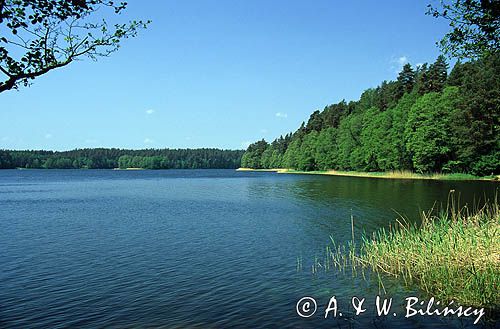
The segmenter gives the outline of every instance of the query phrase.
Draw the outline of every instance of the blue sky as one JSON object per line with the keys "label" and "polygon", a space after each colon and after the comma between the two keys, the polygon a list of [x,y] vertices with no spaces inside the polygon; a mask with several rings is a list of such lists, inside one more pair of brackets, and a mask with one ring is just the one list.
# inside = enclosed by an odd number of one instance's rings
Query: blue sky
{"label": "blue sky", "polygon": [[401,66],[408,61],[413,64],[434,61],[440,52],[434,44],[448,29],[447,22],[424,15],[428,1],[366,1],[204,0],[190,1],[130,0],[128,10],[120,19],[152,19],[152,25],[137,38],[126,40],[119,52],[95,62],[86,59],[38,78],[31,87],[0,94],[0,148],[64,150],[83,147],[157,148],[185,148],[212,147],[236,149],[246,147],[247,143],[263,138],[269,141],[298,127],[314,110],[339,101],[357,99],[363,90],[377,85],[384,80],[395,79]]}

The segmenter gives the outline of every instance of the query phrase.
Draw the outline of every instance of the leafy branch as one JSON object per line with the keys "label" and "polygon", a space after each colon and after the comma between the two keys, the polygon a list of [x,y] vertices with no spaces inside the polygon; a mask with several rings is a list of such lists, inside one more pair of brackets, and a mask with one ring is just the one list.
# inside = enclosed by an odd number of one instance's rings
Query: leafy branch
{"label": "leafy branch", "polygon": [[65,66],[74,61],[83,57],[87,57],[96,60],[100,57],[107,57],[120,48],[120,42],[124,39],[135,37],[140,29],[145,29],[151,21],[131,21],[127,23],[111,24],[103,18],[99,21],[91,21],[92,17],[105,16],[110,10],[112,14],[119,15],[126,8],[127,3],[123,2],[118,4],[107,0],[0,0],[0,26],[2,33],[0,37],[0,71],[4,77],[0,82],[0,92],[16,89],[21,85],[28,86],[31,80],[52,70]]}

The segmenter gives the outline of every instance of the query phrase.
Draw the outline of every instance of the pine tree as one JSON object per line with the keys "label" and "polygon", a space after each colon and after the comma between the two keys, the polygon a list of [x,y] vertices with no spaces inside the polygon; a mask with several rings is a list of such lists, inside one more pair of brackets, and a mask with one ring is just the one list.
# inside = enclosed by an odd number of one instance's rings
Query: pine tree
{"label": "pine tree", "polygon": [[416,75],[415,72],[412,67],[408,62],[407,64],[405,64],[397,79],[398,85],[398,98],[402,97],[405,93],[409,93],[412,91],[415,84]]}
{"label": "pine tree", "polygon": [[307,123],[306,127],[306,131],[308,132],[315,131],[320,132],[323,127],[323,122],[322,117],[319,110],[315,110],[311,115]]}
{"label": "pine tree", "polygon": [[433,92],[441,92],[446,84],[447,76],[448,64],[447,64],[444,56],[440,55],[437,59],[429,68],[424,84],[423,89],[424,93]]}
{"label": "pine tree", "polygon": [[433,81],[434,87],[436,90],[434,91],[442,91],[446,83],[448,72],[448,67],[449,67],[444,56],[443,55],[439,55],[436,61],[431,68],[431,76]]}
{"label": "pine tree", "polygon": [[416,74],[415,85],[414,89],[417,90],[417,91],[419,95],[423,95],[426,91],[425,92],[425,87],[427,84],[427,79],[428,81],[429,77],[428,69],[429,71],[428,65],[429,64],[425,63],[424,64],[417,66]]}

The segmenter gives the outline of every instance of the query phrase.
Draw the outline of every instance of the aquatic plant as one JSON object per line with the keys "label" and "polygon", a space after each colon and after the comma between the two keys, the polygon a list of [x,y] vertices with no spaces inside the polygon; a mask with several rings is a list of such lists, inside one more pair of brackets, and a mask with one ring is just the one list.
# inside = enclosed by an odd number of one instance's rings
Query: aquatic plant
{"label": "aquatic plant", "polygon": [[364,273],[368,269],[374,272],[378,278],[387,275],[402,279],[407,286],[417,286],[424,292],[443,302],[454,301],[462,305],[500,309],[500,207],[498,202],[489,203],[479,209],[472,210],[467,207],[459,207],[452,199],[447,207],[440,212],[431,211],[422,213],[422,220],[420,224],[410,224],[402,219],[388,229],[382,229],[369,236],[364,236],[358,247],[352,242],[345,246],[333,246],[329,252],[330,264],[343,271],[347,268]]}

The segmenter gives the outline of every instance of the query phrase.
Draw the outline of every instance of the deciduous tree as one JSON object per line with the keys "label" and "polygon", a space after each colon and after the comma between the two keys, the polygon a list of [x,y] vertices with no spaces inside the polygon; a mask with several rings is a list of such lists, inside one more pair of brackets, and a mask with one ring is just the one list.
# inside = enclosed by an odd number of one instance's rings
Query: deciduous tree
{"label": "deciduous tree", "polygon": [[0,81],[0,92],[15,89],[22,85],[27,86],[34,79],[53,70],[67,65],[85,56],[94,60],[100,57],[108,56],[120,48],[120,43],[123,39],[136,36],[139,29],[146,28],[150,21],[133,21],[126,23],[117,23],[113,24],[102,18],[104,13],[109,12],[118,15],[126,8],[127,4],[104,0],[0,0],[0,72],[3,77]]}
{"label": "deciduous tree", "polygon": [[485,54],[500,51],[500,1],[496,0],[456,0],[446,1],[442,0],[440,7],[430,5],[427,14],[449,20],[451,30],[442,39],[438,44],[442,50],[450,56],[462,58],[477,58]]}

